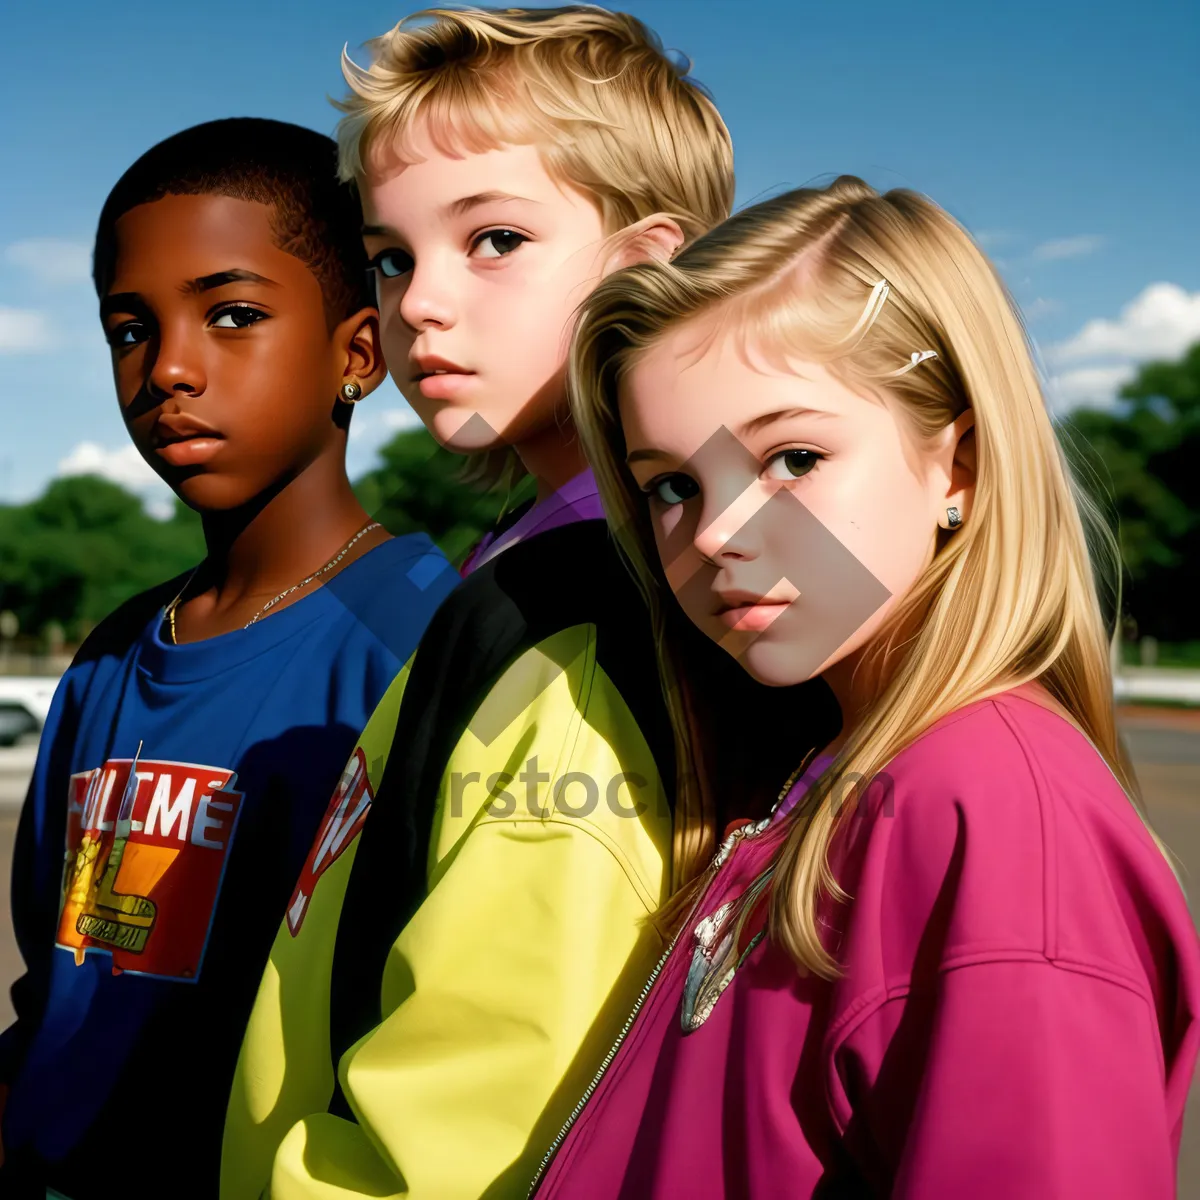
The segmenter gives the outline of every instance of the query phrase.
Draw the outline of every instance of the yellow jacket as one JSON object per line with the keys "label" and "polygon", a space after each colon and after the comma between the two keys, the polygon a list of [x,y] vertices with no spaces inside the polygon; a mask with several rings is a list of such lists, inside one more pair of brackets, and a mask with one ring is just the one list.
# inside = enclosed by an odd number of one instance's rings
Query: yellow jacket
{"label": "yellow jacket", "polygon": [[[476,574],[444,605],[460,614],[436,617],[413,663],[397,679],[367,726],[272,952],[243,1046],[228,1113],[222,1167],[222,1197],[258,1197],[266,1185],[277,1199],[361,1196],[447,1200],[525,1195],[541,1157],[587,1086],[662,949],[648,918],[667,894],[671,820],[660,770],[664,726],[654,715],[658,686],[641,606],[604,540],[586,536],[590,521],[531,539],[522,565],[519,545]],[[386,947],[379,987],[378,1021],[341,1056],[337,1080],[352,1120],[329,1112],[336,1088],[330,1049],[330,993],[339,921],[384,921],[389,887],[386,846],[374,847],[370,907],[342,912],[360,842],[385,828],[383,797],[370,807],[387,771],[404,776],[406,714],[426,706],[422,657],[446,669],[456,663],[426,646],[453,631],[455,645],[471,642],[472,614],[488,608],[488,588],[499,586],[511,600],[535,548],[562,566],[574,549],[602,580],[587,601],[560,605],[564,619],[592,617],[554,630],[539,598],[523,607],[516,654],[457,724],[433,799],[423,901]],[[388,794],[388,820],[400,810]]]}

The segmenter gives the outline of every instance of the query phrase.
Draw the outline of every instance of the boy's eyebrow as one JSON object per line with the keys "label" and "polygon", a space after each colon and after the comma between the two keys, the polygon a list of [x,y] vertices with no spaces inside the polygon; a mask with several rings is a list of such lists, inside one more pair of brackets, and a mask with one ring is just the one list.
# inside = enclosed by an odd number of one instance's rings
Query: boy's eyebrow
{"label": "boy's eyebrow", "polygon": [[[247,269],[234,268],[228,270],[214,273],[189,280],[182,285],[180,290],[185,294],[200,294],[236,282],[256,283],[276,287],[280,286],[277,282]],[[100,305],[101,319],[113,311],[129,311],[144,304],[139,294],[134,292],[108,294],[102,298]]]}
{"label": "boy's eyebrow", "polygon": [[[527,197],[500,191],[493,190],[470,195],[450,202],[443,207],[442,211],[445,216],[454,217],[460,216],[480,206],[491,203],[501,203],[515,201],[541,205],[543,202]],[[400,238],[398,232],[388,225],[364,223],[361,228],[362,237],[379,237]]]}
{"label": "boy's eyebrow", "polygon": [[144,303],[139,295],[133,292],[109,294],[102,298],[100,304],[100,316],[102,320],[112,312],[127,312],[138,311],[144,307]]}
{"label": "boy's eyebrow", "polygon": [[464,197],[451,202],[442,209],[447,216],[460,216],[477,207],[490,203],[500,203],[514,201],[523,201],[529,203],[542,203],[529,198],[495,190],[491,190]]}
{"label": "boy's eyebrow", "polygon": [[[247,269],[235,268],[195,278],[184,283],[180,290],[185,294],[200,294],[236,282],[255,283],[278,287],[277,282]],[[113,311],[131,311],[145,306],[140,294],[133,292],[109,294],[102,298],[100,305],[100,315],[102,319]]]}
{"label": "boy's eyebrow", "polygon": [[270,286],[279,286],[275,281],[246,269],[233,268],[228,270],[213,273],[190,280],[181,289],[186,293],[201,293],[237,282],[244,282],[264,284]]}

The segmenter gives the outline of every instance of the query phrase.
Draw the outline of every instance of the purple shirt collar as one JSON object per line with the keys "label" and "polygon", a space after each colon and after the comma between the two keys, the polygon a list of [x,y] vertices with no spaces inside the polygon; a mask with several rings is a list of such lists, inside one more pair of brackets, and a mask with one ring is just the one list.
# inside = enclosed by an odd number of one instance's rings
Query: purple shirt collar
{"label": "purple shirt collar", "polygon": [[771,819],[772,823],[776,823],[784,819],[795,807],[819,777],[834,761],[835,755],[825,753],[817,755],[779,803],[772,814]]}
{"label": "purple shirt collar", "polygon": [[590,469],[586,469],[544,500],[534,504],[521,518],[499,535],[488,533],[480,541],[463,566],[463,574],[467,575],[511,546],[537,534],[578,521],[605,518],[594,476]]}

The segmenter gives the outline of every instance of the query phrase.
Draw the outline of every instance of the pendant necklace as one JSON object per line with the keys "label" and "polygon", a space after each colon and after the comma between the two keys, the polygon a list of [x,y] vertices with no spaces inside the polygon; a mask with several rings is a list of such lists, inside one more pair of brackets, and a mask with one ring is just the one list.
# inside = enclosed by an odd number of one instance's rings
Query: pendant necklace
{"label": "pendant necklace", "polygon": [[[737,896],[727,901],[699,922],[693,929],[693,955],[685,980],[680,1015],[681,1029],[686,1034],[694,1032],[704,1024],[738,969],[766,936],[766,924],[749,936],[744,936],[747,924],[768,892],[776,869],[773,862]],[[714,860],[713,867],[719,867],[729,858],[737,842],[756,837],[772,825],[775,812],[815,757],[817,748],[813,747],[785,782],[769,817],[738,827],[729,834]]]}

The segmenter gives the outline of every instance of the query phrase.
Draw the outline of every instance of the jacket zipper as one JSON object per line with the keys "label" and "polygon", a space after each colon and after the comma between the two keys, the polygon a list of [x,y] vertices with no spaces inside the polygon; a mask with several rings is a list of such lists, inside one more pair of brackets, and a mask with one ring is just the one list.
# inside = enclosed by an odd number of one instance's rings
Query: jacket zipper
{"label": "jacket zipper", "polygon": [[771,823],[769,817],[760,823],[740,827],[732,832],[718,850],[710,867],[713,877],[701,891],[687,917],[654,967],[623,1026],[582,1096],[554,1139],[540,1163],[527,1191],[527,1200],[533,1197],[555,1155],[599,1085],[603,1076],[613,1061],[638,1015],[654,984],[684,931],[689,929],[696,912],[716,880],[716,873],[729,857],[737,841],[758,835]]}
{"label": "jacket zipper", "polygon": [[540,1163],[527,1191],[527,1200],[534,1195],[552,1160],[566,1138],[577,1119],[596,1090],[605,1072],[615,1057],[634,1022],[651,989],[682,933],[682,929],[675,936],[653,969],[617,1037],[582,1096],[554,1139]]}

